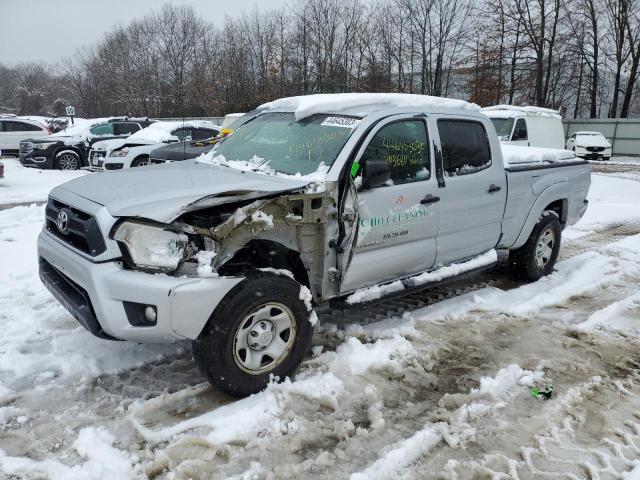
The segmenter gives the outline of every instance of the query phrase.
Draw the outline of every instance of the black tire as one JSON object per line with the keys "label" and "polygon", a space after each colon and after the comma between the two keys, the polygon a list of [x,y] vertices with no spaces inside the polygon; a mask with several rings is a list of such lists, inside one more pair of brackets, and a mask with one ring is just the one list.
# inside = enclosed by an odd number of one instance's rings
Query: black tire
{"label": "black tire", "polygon": [[[235,286],[217,306],[200,336],[192,342],[194,359],[200,370],[210,383],[233,396],[246,396],[260,391],[266,387],[272,375],[280,380],[292,374],[302,361],[310,348],[314,328],[309,321],[310,313],[305,304],[300,298],[300,284],[287,277],[266,273],[256,273]],[[284,305],[292,316],[295,322],[294,336],[280,361],[265,371],[250,373],[241,367],[241,352],[237,353],[235,337],[248,325],[255,321],[257,326],[262,321],[253,319],[253,314],[273,303]],[[245,357],[256,352],[245,347]],[[247,342],[252,341],[249,335],[246,335]],[[291,329],[286,341],[291,339]],[[259,352],[262,356],[267,353]]]}
{"label": "black tire", "polygon": [[79,169],[82,165],[82,161],[79,154],[71,150],[64,150],[56,155],[54,165],[55,168],[61,170],[75,170]]}
{"label": "black tire", "polygon": [[131,164],[131,167],[136,167],[145,166],[150,164],[150,160],[149,156],[143,155],[145,156],[140,156],[134,159]]}
{"label": "black tire", "polygon": [[[552,272],[558,257],[561,241],[561,225],[558,217],[556,213],[551,211],[545,211],[534,228],[526,243],[521,247],[510,252],[509,257],[509,261],[512,271],[517,278],[530,281],[535,281],[544,276],[548,275]],[[548,232],[551,232],[553,239],[553,244],[550,248],[551,253],[547,256],[543,255],[539,257],[539,243],[546,243]]]}

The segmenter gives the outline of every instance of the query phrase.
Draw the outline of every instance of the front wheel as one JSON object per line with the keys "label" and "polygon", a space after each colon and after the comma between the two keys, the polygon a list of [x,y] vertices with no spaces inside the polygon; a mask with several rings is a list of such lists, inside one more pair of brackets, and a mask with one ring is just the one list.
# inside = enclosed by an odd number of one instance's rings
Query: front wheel
{"label": "front wheel", "polygon": [[211,384],[234,396],[244,396],[261,391],[268,383],[272,375],[281,380],[293,373],[309,350],[314,329],[309,320],[310,314],[300,296],[301,285],[288,277],[261,273],[247,278],[231,290],[216,308],[203,332],[193,343],[193,354],[198,367]]}
{"label": "front wheel", "polygon": [[80,168],[81,164],[80,156],[76,152],[68,150],[59,153],[56,157],[55,165],[57,169],[64,170],[76,170]]}
{"label": "front wheel", "polygon": [[150,160],[148,156],[140,156],[133,160],[131,164],[131,167],[135,167],[146,166],[150,164]]}
{"label": "front wheel", "polygon": [[558,257],[561,240],[561,227],[559,219],[556,213],[552,211],[545,211],[534,228],[526,243],[521,247],[510,252],[509,257],[510,266],[516,277],[530,281],[535,281],[551,273]]}

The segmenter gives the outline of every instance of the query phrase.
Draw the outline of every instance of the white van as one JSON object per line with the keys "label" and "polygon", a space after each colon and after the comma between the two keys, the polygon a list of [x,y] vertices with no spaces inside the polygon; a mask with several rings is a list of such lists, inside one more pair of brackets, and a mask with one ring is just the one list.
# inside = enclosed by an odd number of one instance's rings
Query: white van
{"label": "white van", "polygon": [[491,119],[501,143],[525,146],[564,149],[565,145],[564,130],[562,124],[562,118],[558,111],[539,107],[525,106],[498,105],[484,108],[480,110]]}

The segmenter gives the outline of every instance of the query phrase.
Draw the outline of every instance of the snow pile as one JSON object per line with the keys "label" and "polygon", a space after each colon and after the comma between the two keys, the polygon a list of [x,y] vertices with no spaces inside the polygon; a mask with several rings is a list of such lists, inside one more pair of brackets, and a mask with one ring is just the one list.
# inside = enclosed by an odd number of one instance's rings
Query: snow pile
{"label": "snow pile", "polygon": [[389,294],[404,290],[406,283],[409,287],[418,286],[447,279],[475,269],[482,268],[496,263],[497,259],[497,253],[494,249],[490,251],[466,261],[453,264],[435,269],[406,279],[404,283],[399,280],[386,284],[367,287],[357,290],[346,298],[346,303],[351,304],[361,303],[375,300]]}
{"label": "snow pile", "polygon": [[562,118],[558,111],[546,108],[530,106],[498,105],[497,106],[493,106],[482,108],[481,111],[491,118],[511,118],[519,116],[523,116],[521,114],[562,119]]}
{"label": "snow pile", "polygon": [[206,250],[199,250],[195,256],[195,257],[198,262],[197,275],[203,277],[210,277],[217,276],[217,273],[213,273],[212,261],[216,254],[213,250],[208,251]]}
{"label": "snow pile", "polygon": [[21,478],[24,473],[30,478],[34,475],[40,476],[40,474],[51,480],[101,480],[109,478],[122,480],[140,478],[141,471],[133,465],[138,461],[136,457],[114,447],[115,436],[103,428],[88,427],[81,430],[77,439],[74,443],[74,447],[80,456],[87,459],[83,464],[68,466],[54,459],[48,459],[37,461],[22,457],[8,457],[0,448],[0,469],[4,472]]}
{"label": "snow pile", "polygon": [[580,161],[572,151],[560,149],[506,145],[501,145],[504,166],[507,167],[523,164],[537,164],[548,163],[571,162]]}
{"label": "snow pile", "polygon": [[0,179],[0,205],[4,205],[29,202],[39,202],[46,201],[51,190],[55,187],[70,180],[86,174],[88,172],[80,170],[72,171],[48,170],[42,170],[34,168],[23,167],[17,159],[2,159],[5,169],[5,175],[3,179]]}
{"label": "snow pile", "polygon": [[61,131],[50,135],[53,137],[79,137],[84,139],[91,135],[89,131],[93,126],[107,122],[115,117],[104,117],[106,118],[84,119],[74,119],[74,124]]}
{"label": "snow pile", "polygon": [[262,105],[258,109],[274,109],[293,110],[297,121],[318,113],[335,113],[360,107],[374,106],[387,107],[405,107],[429,109],[456,109],[479,110],[479,106],[462,100],[413,94],[387,93],[340,93],[336,94],[317,94],[282,98]]}
{"label": "snow pile", "polygon": [[209,386],[203,385],[154,398],[145,402],[134,403],[129,409],[129,416],[136,429],[147,442],[157,443],[173,440],[190,432],[199,432],[208,442],[219,445],[243,441],[247,442],[270,435],[280,435],[290,427],[282,421],[289,402],[300,402],[296,397],[302,397],[338,411],[340,398],[345,391],[345,385],[358,377],[375,370],[402,371],[406,359],[414,355],[415,351],[411,343],[402,337],[397,336],[390,339],[379,340],[372,344],[364,344],[352,337],[334,351],[321,355],[316,361],[326,365],[326,372],[319,372],[291,381],[287,379],[282,383],[271,383],[264,391],[219,407],[206,413],[159,428],[147,426],[145,419],[168,404],[174,405],[201,394]]}
{"label": "snow pile", "polygon": [[447,421],[428,424],[408,438],[399,441],[386,448],[375,462],[364,470],[351,475],[350,480],[369,480],[393,478],[399,476],[400,471],[428,453],[441,443],[444,442],[453,448],[463,445],[468,440],[473,438],[476,432],[470,421],[488,416],[504,407],[505,402],[511,400],[528,382],[530,378],[542,379],[545,374],[541,371],[533,371],[524,370],[514,363],[499,370],[494,377],[483,377],[480,381],[481,385],[479,389],[474,389],[467,395],[459,395],[467,398],[467,402],[463,404],[450,414]]}

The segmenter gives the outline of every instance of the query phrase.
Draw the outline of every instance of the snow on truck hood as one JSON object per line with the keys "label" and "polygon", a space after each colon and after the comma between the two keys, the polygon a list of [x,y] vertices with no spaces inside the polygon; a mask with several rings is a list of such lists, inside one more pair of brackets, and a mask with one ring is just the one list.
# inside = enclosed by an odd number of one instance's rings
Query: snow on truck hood
{"label": "snow on truck hood", "polygon": [[69,181],[53,190],[50,194],[55,198],[57,189],[63,189],[106,207],[110,214],[116,217],[139,217],[165,223],[173,220],[183,213],[197,208],[224,203],[223,197],[246,195],[257,198],[262,195],[300,189],[310,183],[308,179],[297,179],[242,171],[227,167],[189,160],[187,161],[148,166],[96,175],[89,175]]}
{"label": "snow on truck hood", "polygon": [[413,107],[480,110],[478,105],[461,100],[413,94],[389,93],[339,93],[337,94],[317,94],[282,98],[262,105],[257,109],[286,109],[294,112],[296,120],[300,120],[315,114],[324,113],[335,113],[360,107],[372,106],[389,107]]}

